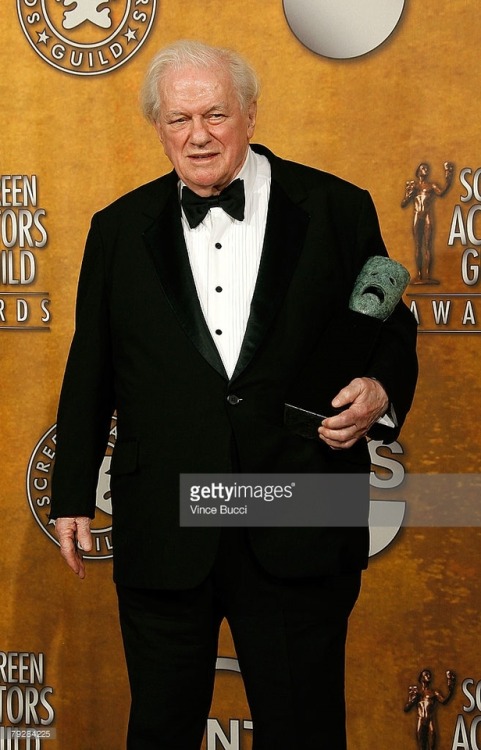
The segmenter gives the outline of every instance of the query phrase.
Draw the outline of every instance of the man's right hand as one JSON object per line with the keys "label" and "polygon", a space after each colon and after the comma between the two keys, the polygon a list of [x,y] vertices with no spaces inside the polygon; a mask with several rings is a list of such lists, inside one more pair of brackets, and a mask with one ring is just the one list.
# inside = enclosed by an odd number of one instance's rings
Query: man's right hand
{"label": "man's right hand", "polygon": [[60,517],[56,519],[55,526],[56,531],[60,544],[60,549],[61,553],[69,567],[82,579],[85,577],[85,568],[83,560],[82,551],[89,552],[92,548],[92,537],[90,529],[91,518],[87,517]]}

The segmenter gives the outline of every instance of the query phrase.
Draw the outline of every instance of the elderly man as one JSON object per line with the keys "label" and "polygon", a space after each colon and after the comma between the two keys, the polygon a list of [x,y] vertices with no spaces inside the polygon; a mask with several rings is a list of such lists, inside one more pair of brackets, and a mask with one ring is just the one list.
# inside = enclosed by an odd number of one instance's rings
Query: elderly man
{"label": "elderly man", "polygon": [[[96,479],[114,409],[117,413],[118,436],[111,465],[115,578],[132,699],[127,746],[131,750],[199,750],[212,695],[219,627],[223,617],[229,621],[252,713],[255,750],[345,749],[344,650],[348,617],[359,591],[361,570],[367,565],[368,535],[367,528],[191,528],[179,526],[179,477],[180,473],[277,472],[292,473],[369,472],[366,433],[394,440],[410,406],[416,378],[415,323],[402,302],[380,328],[368,360],[328,398],[342,412],[318,422],[314,438],[284,424],[285,402],[301,404],[303,393],[334,373],[350,342],[332,343],[331,323],[343,315],[356,277],[368,256],[386,254],[369,194],[326,173],[280,159],[261,146],[249,147],[256,121],[258,82],[250,66],[234,52],[183,41],[158,52],[148,72],[143,93],[144,107],[175,170],[123,197],[93,217],[79,283],[76,327],[60,401],[52,511],[65,560],[81,578],[85,573],[80,549],[90,549],[89,519],[94,516]],[[387,428],[377,422],[390,408],[397,426]]]}

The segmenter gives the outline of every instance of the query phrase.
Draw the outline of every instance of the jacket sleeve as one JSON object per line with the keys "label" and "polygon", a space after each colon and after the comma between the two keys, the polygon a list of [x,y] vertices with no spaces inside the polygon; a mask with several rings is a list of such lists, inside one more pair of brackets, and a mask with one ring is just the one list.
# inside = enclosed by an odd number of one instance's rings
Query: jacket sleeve
{"label": "jacket sleeve", "polygon": [[52,484],[52,500],[50,517],[81,515],[94,517],[98,471],[104,456],[113,412],[115,407],[108,298],[105,269],[104,251],[98,219],[94,216],[88,237],[79,280],[76,309],[76,325],[65,372],[59,403],[57,422],[57,446]]}
{"label": "jacket sleeve", "polygon": [[[368,436],[390,442],[396,439],[412,403],[418,374],[418,368],[416,352],[417,325],[416,320],[403,301],[400,301],[388,319],[380,325],[378,335],[366,371],[362,374],[375,378],[380,381],[387,393],[398,424],[393,428],[379,424],[374,425]],[[377,254],[387,254],[382,240],[377,216],[371,197],[365,192],[365,199],[359,221],[358,231],[360,247],[364,249],[365,258]]]}

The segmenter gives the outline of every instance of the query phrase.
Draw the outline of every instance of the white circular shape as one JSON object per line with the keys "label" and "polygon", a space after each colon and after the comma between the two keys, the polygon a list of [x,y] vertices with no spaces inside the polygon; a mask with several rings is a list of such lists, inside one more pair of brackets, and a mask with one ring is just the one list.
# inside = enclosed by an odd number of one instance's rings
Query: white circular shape
{"label": "white circular shape", "polygon": [[405,4],[405,0],[283,0],[284,11],[289,27],[302,44],[319,55],[337,59],[349,59],[366,54],[381,45],[390,35],[398,24]]}
{"label": "white circular shape", "polygon": [[405,501],[395,501],[371,500],[370,505],[369,521],[370,533],[370,546],[369,557],[372,557],[388,547],[397,535],[402,526],[406,510],[406,505]]}

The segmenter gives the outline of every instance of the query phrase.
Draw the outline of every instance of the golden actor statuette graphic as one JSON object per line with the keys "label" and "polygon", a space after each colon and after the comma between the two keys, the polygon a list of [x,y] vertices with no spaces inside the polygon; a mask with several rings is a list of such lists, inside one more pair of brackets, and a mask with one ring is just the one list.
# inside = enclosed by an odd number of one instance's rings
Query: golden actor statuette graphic
{"label": "golden actor statuette graphic", "polygon": [[430,669],[423,669],[418,678],[419,685],[410,685],[408,691],[408,700],[404,707],[404,711],[408,712],[416,706],[417,712],[417,719],[416,734],[418,750],[435,750],[437,736],[435,722],[435,715],[438,704],[447,704],[453,695],[456,682],[456,674],[450,670],[446,671],[448,693],[446,697],[439,691],[431,687],[432,675]]}
{"label": "golden actor statuette graphic", "polygon": [[414,180],[407,180],[405,188],[405,195],[400,206],[404,208],[412,202],[414,208],[413,223],[413,234],[415,250],[416,275],[411,279],[411,284],[438,284],[439,282],[431,276],[433,261],[433,238],[434,224],[433,205],[436,197],[442,197],[449,189],[452,183],[454,167],[452,162],[444,162],[445,182],[444,188],[434,182],[429,181],[430,166],[423,162],[417,167]]}

